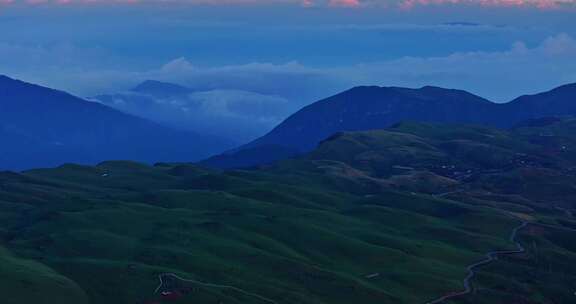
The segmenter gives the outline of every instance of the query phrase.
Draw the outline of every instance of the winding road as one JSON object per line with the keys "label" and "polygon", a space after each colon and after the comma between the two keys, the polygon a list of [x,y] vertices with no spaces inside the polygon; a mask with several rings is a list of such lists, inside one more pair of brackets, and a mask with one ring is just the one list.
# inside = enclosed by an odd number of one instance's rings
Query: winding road
{"label": "winding road", "polygon": [[206,287],[218,288],[223,289],[228,289],[236,291],[245,295],[260,299],[265,302],[274,304],[278,304],[278,302],[260,295],[253,293],[247,291],[237,287],[225,285],[206,283],[199,281],[191,279],[185,279],[173,273],[163,273],[158,275],[158,280],[159,278],[160,283],[154,292],[154,294],[158,293],[161,290],[165,283],[165,279],[171,277],[181,281],[186,282],[192,283]]}
{"label": "winding road", "polygon": [[[521,253],[525,252],[525,248],[520,243],[517,239],[518,233],[531,223],[522,220],[522,224],[514,228],[511,233],[509,238],[510,242],[515,244],[517,248],[516,250],[503,250],[491,251],[486,254],[486,258],[470,265],[466,268],[468,272],[467,276],[463,280],[464,290],[456,292],[450,293],[434,300],[428,302],[425,304],[437,304],[472,293],[473,291],[472,281],[475,277],[477,273],[477,268],[488,264],[498,259],[499,255],[508,255]],[[183,278],[174,273],[164,273],[157,275],[160,282],[157,288],[155,289],[154,294],[159,293],[165,284],[167,278],[171,278],[190,283],[196,284],[201,286],[208,287],[233,290],[248,296],[256,298],[268,303],[274,304],[278,304],[278,302],[266,297],[242,289],[234,286],[207,283],[196,280]]]}
{"label": "winding road", "polygon": [[513,250],[491,251],[486,254],[486,258],[467,267],[468,275],[463,279],[464,290],[457,292],[451,293],[443,296],[437,299],[428,302],[425,304],[435,304],[442,303],[448,300],[463,296],[469,294],[473,291],[472,281],[477,274],[476,269],[480,267],[488,264],[498,259],[498,255],[505,255],[516,254],[525,252],[525,248],[517,241],[517,236],[520,230],[526,227],[529,223],[523,220],[522,224],[513,229],[510,236],[510,241],[516,245],[517,249]]}

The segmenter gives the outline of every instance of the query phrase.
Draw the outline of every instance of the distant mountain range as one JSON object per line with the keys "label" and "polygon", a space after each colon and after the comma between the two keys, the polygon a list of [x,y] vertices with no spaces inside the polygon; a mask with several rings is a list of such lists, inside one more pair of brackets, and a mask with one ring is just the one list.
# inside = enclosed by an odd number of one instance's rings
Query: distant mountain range
{"label": "distant mountain range", "polygon": [[259,92],[234,88],[205,86],[189,87],[172,83],[153,80],[147,80],[126,91],[109,94],[98,95],[90,98],[120,111],[179,129],[222,138],[233,143],[232,146],[238,146],[261,136],[269,131],[289,115],[300,109],[302,105],[296,100],[289,100],[285,97],[276,94]]}
{"label": "distant mountain range", "polygon": [[2,145],[0,152],[0,169],[23,169],[37,167],[55,166],[66,162],[91,163],[112,159],[127,159],[147,162],[170,161],[186,161],[199,160],[228,147],[226,143],[214,138],[172,129],[147,120],[123,113],[101,104],[84,100],[63,92],[15,80],[5,76],[0,76],[0,141]]}
{"label": "distant mountain range", "polygon": [[[226,168],[249,167],[288,158],[311,151],[322,141],[338,132],[383,129],[400,122],[407,121],[482,125],[507,128],[527,120],[545,117],[576,115],[576,84],[565,85],[544,93],[523,96],[504,104],[495,103],[465,91],[428,86],[418,89],[369,86],[357,87],[309,105],[292,115],[266,135],[238,148],[222,154],[210,157],[231,147],[230,143],[212,136],[174,129],[144,118],[133,116],[107,106],[116,102],[114,95],[100,96],[101,103],[87,101],[63,92],[0,76],[0,139],[2,146],[0,153],[0,169],[20,169],[53,166],[67,162],[92,163],[112,159],[127,159],[146,162],[187,162],[205,159],[201,164],[209,167]],[[193,93],[192,89],[174,84],[150,80],[142,83],[131,90],[136,98],[142,98],[139,107],[154,107],[155,100],[145,96],[154,96],[168,99]]]}
{"label": "distant mountain range", "polygon": [[129,114],[161,123],[172,124],[174,127],[179,128],[178,124],[170,120],[174,118],[166,113],[165,104],[174,104],[173,100],[185,96],[194,92],[191,88],[184,87],[176,84],[151,80],[147,80],[125,92],[113,94],[107,94],[99,95],[89,98],[110,107],[123,112]]}
{"label": "distant mountain range", "polygon": [[[336,133],[344,131],[357,131],[386,128],[403,121],[475,124],[506,128],[526,120],[551,116],[561,116],[576,115],[576,84],[569,84],[541,94],[523,96],[504,104],[495,103],[465,91],[428,86],[419,89],[367,86],[357,87],[309,105],[291,116],[266,135],[233,151],[202,161],[204,165],[223,168],[246,167],[257,165],[284,158],[287,154],[295,154],[307,152],[315,148],[319,142]],[[270,151],[282,151],[275,155]]]}

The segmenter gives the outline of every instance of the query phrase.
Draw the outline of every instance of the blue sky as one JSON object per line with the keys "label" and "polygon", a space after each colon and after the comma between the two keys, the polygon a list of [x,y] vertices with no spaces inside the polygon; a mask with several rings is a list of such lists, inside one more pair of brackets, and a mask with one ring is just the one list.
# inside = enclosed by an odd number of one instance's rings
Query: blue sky
{"label": "blue sky", "polygon": [[124,91],[146,79],[164,80],[183,84],[203,92],[221,102],[234,102],[234,91],[243,96],[254,96],[256,105],[271,100],[290,104],[280,106],[277,114],[272,110],[255,129],[267,130],[290,113],[310,102],[356,85],[371,85],[420,87],[426,85],[461,88],[497,101],[507,101],[520,94],[542,91],[564,83],[576,82],[576,8],[571,1],[472,0],[356,1],[226,0],[118,1],[98,0],[84,1],[0,0],[0,73],[72,92],[81,96]]}

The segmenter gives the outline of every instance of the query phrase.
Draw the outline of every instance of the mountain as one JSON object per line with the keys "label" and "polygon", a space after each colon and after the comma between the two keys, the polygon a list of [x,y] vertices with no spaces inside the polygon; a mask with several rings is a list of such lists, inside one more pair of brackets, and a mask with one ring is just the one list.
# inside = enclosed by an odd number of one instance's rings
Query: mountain
{"label": "mountain", "polygon": [[[111,94],[98,95],[90,98],[108,106],[126,113],[152,120],[158,116],[160,117],[158,121],[164,124],[169,123],[169,119],[162,119],[165,111],[162,106],[172,100],[176,100],[194,92],[192,89],[176,84],[152,80],[146,80],[126,92]],[[155,116],[150,114],[155,112]]]}
{"label": "mountain", "polygon": [[[246,164],[245,156],[236,152],[246,149],[254,149],[260,146],[280,146],[302,153],[312,150],[320,142],[333,134],[344,131],[356,131],[386,128],[403,121],[476,124],[499,127],[510,127],[519,122],[529,119],[549,116],[568,115],[576,115],[576,85],[567,85],[548,92],[529,96],[524,96],[505,104],[498,104],[464,91],[429,86],[417,89],[369,86],[357,87],[312,104],[295,113],[266,135],[252,142],[226,154],[228,160],[226,164],[230,167],[241,167]],[[201,163],[208,166],[220,167],[221,163],[216,161],[217,157],[213,157]],[[281,155],[265,154],[265,161],[283,159]],[[264,161],[251,161],[252,165],[262,164]],[[257,159],[253,154],[250,159]],[[237,157],[237,162],[232,161]]]}
{"label": "mountain", "polygon": [[[329,304],[392,304],[431,303],[444,296],[454,296],[446,303],[503,304],[573,303],[576,274],[576,217],[576,118],[530,120],[508,130],[476,126],[432,123],[401,123],[386,129],[337,133],[321,142],[316,149],[299,157],[254,170],[212,170],[189,164],[158,164],[154,166],[126,161],[110,161],[91,166],[67,164],[56,168],[0,173],[0,291],[4,294],[3,303],[33,304],[126,303]],[[470,293],[463,292],[467,281],[475,288]],[[482,261],[470,278],[470,268]],[[488,253],[498,259],[486,261]]]}
{"label": "mountain", "polygon": [[264,93],[223,87],[201,86],[190,88],[176,84],[152,80],[146,80],[128,91],[96,96],[91,98],[120,111],[166,125],[178,129],[218,137],[230,142],[232,147],[246,143],[266,133],[294,111],[300,108],[296,102],[271,93]]}
{"label": "mountain", "polygon": [[[558,119],[538,119],[527,121],[507,130],[471,125],[450,125],[434,123],[401,123],[387,129],[338,133],[323,141],[311,152],[302,157],[313,162],[331,160],[321,167],[326,172],[355,172],[344,176],[352,180],[362,180],[366,185],[395,188],[403,190],[438,194],[452,191],[456,188],[483,190],[479,192],[472,191],[467,194],[468,199],[484,191],[492,191],[531,200],[531,208],[546,205],[569,206],[576,197],[576,189],[572,184],[576,179],[576,118],[562,118]],[[521,187],[532,183],[535,187]]]}
{"label": "mountain", "polygon": [[146,80],[135,87],[130,91],[144,94],[148,94],[152,96],[159,97],[169,97],[183,95],[188,94],[193,92],[193,90],[189,88],[176,84],[165,82],[158,81],[154,80]]}
{"label": "mountain", "polygon": [[308,151],[314,148],[320,141],[337,132],[386,128],[395,123],[406,120],[444,122],[458,123],[463,122],[481,122],[485,116],[489,114],[493,104],[486,100],[466,92],[457,90],[449,90],[433,87],[425,87],[421,89],[411,89],[391,87],[372,87],[357,87],[308,106],[293,115],[268,134],[245,147],[251,147],[266,144],[274,144],[287,146],[303,151]]}
{"label": "mountain", "polygon": [[568,84],[543,93],[521,96],[510,102],[504,106],[504,115],[514,122],[518,122],[530,119],[555,116],[568,116],[576,114],[576,84]]}
{"label": "mountain", "polygon": [[166,161],[189,161],[200,159],[225,148],[226,144],[214,139],[187,132],[177,131],[140,118],[125,114],[98,103],[86,101],[63,92],[27,83],[4,76],[0,76],[0,138],[3,147],[0,153],[0,169],[21,169],[25,168],[53,166],[66,162],[93,163],[109,159],[129,159],[147,162]]}

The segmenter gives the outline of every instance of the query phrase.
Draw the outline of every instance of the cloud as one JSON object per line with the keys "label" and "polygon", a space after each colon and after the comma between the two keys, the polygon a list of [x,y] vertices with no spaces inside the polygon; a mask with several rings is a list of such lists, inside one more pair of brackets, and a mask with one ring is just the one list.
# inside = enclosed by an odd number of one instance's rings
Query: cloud
{"label": "cloud", "polygon": [[447,23],[435,24],[401,23],[384,23],[362,24],[335,24],[308,26],[291,26],[286,28],[290,29],[312,31],[312,30],[321,31],[356,31],[360,32],[364,31],[385,32],[437,32],[446,34],[455,33],[499,33],[510,32],[510,33],[526,31],[537,31],[543,29],[536,27],[518,27],[507,25],[500,25],[484,24],[468,22],[445,22]]}
{"label": "cloud", "polygon": [[[568,34],[559,34],[548,37],[536,45],[520,41],[511,43],[509,48],[501,51],[456,52],[445,56],[427,57],[406,57],[390,60],[342,66],[312,67],[294,61],[281,64],[256,62],[244,64],[207,67],[196,65],[187,58],[176,58],[156,68],[141,71],[135,70],[100,69],[96,66],[85,67],[66,64],[72,62],[80,62],[97,54],[98,50],[85,50],[75,47],[57,47],[49,48],[0,45],[0,54],[24,54],[29,56],[31,72],[26,75],[26,69],[20,70],[23,79],[62,89],[71,90],[85,96],[105,92],[109,93],[123,91],[147,79],[153,79],[186,85],[192,89],[193,93],[173,99],[146,98],[138,100],[125,100],[117,98],[115,106],[130,112],[199,130],[237,139],[247,140],[266,132],[288,115],[309,103],[357,85],[372,85],[418,87],[430,85],[464,89],[496,101],[507,101],[522,94],[539,92],[563,84],[576,81],[576,40]],[[13,59],[14,67],[25,66],[25,59]],[[50,68],[39,68],[46,65]],[[150,113],[156,113],[154,118]]]}
{"label": "cloud", "polygon": [[576,82],[573,72],[576,68],[576,39],[566,34],[560,34],[546,39],[540,44],[531,48],[523,42],[516,42],[511,45],[510,49],[499,52],[487,52],[483,51],[455,53],[447,56],[437,57],[409,57],[383,62],[359,65],[342,69],[339,73],[355,79],[356,83],[415,87],[427,85],[434,85],[466,89],[497,101],[507,101],[521,94],[538,92],[559,85],[569,82]]}
{"label": "cloud", "polygon": [[463,5],[468,6],[493,7],[531,7],[541,9],[551,9],[574,5],[576,0],[0,0],[0,5],[7,6],[25,6],[52,5],[59,6],[82,5],[96,5],[100,4],[129,5],[157,4],[168,5],[209,5],[213,6],[222,5],[226,6],[235,5],[260,5],[264,6],[275,5],[297,5],[305,8],[316,7],[326,7],[349,8],[370,7],[405,9],[411,9],[422,6],[459,6]]}
{"label": "cloud", "polygon": [[357,7],[361,6],[362,2],[361,4],[360,0],[330,0],[329,3],[330,6],[341,7]]}
{"label": "cloud", "polygon": [[0,44],[0,57],[12,59],[0,62],[0,69],[23,79],[54,87],[68,90],[86,96],[125,90],[147,79],[154,79],[186,85],[197,91],[225,90],[250,92],[270,96],[279,96],[291,102],[295,108],[349,86],[366,84],[416,86],[431,84],[468,89],[494,99],[503,101],[530,90],[535,91],[575,80],[573,76],[576,69],[576,40],[568,34],[558,34],[544,39],[540,44],[533,46],[521,41],[511,43],[509,49],[501,51],[456,52],[445,56],[429,57],[406,57],[390,60],[342,66],[312,67],[294,61],[281,64],[254,62],[245,64],[208,67],[196,65],[186,58],[176,58],[155,69],[140,71],[127,68],[116,69],[112,66],[106,68],[95,58],[106,58],[104,51],[97,49],[84,49],[68,45],[45,47]]}
{"label": "cloud", "polygon": [[445,5],[469,5],[491,7],[532,7],[546,9],[558,8],[564,5],[569,5],[574,4],[575,1],[571,0],[402,0],[399,5],[402,9],[411,9],[418,6]]}
{"label": "cloud", "polygon": [[[223,88],[235,90],[244,90],[280,96],[290,100],[299,96],[324,96],[337,90],[356,85],[393,85],[413,87],[428,85],[436,85],[467,89],[499,101],[505,101],[524,93],[535,92],[576,80],[573,76],[576,66],[576,40],[568,34],[558,34],[547,38],[537,45],[532,47],[521,41],[512,43],[507,50],[490,52],[486,51],[458,52],[445,56],[431,57],[407,57],[391,60],[336,67],[314,68],[294,62],[283,64],[255,63],[242,65],[207,68],[195,67],[185,59],[180,58],[165,65],[157,76],[163,79],[187,84],[200,89],[214,89]],[[174,65],[181,68],[173,69]]]}
{"label": "cloud", "polygon": [[261,63],[257,62],[240,65],[234,65],[205,68],[196,67],[185,58],[178,58],[164,65],[157,71],[149,71],[146,75],[150,78],[181,83],[198,90],[208,90],[219,89],[251,91],[269,95],[285,96],[293,99],[311,95],[318,91],[324,91],[317,88],[321,87],[331,87],[331,83],[324,83],[326,75],[324,70],[305,66],[297,62],[288,62],[283,64]]}
{"label": "cloud", "polygon": [[253,139],[275,126],[294,110],[294,105],[288,100],[280,96],[266,95],[253,92],[236,90],[210,90],[206,91],[192,91],[188,93],[165,96],[156,96],[152,94],[131,92],[99,96],[93,99],[123,111],[179,128],[191,130],[198,133],[215,135],[240,144]]}
{"label": "cloud", "polygon": [[[198,67],[184,58],[177,58],[156,69],[131,75],[135,84],[150,79],[179,84],[188,87],[192,92],[175,96],[158,96],[129,92],[97,98],[104,103],[132,114],[201,133],[215,135],[243,143],[255,138],[270,130],[288,116],[310,102],[325,96],[331,89],[334,93],[346,85],[337,86],[338,80],[330,78],[324,71],[304,66],[295,62],[289,62],[285,64],[255,63],[240,65],[205,68]],[[110,82],[118,82],[111,78]]]}

